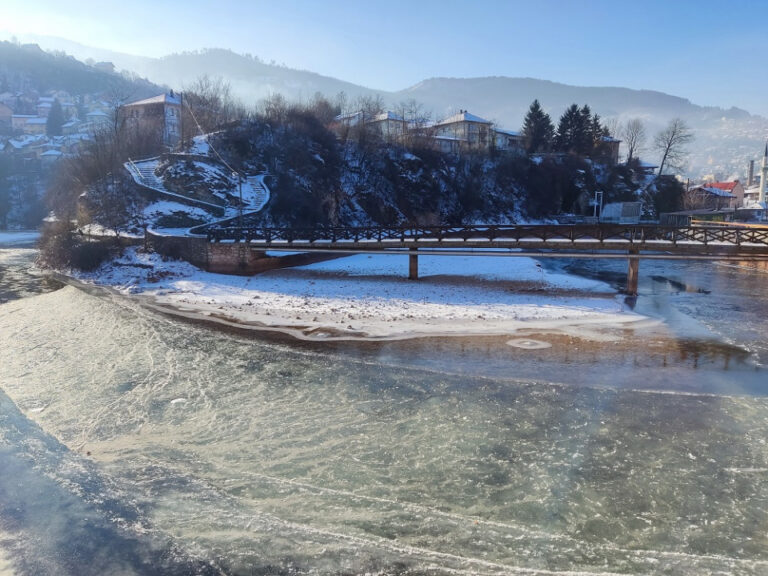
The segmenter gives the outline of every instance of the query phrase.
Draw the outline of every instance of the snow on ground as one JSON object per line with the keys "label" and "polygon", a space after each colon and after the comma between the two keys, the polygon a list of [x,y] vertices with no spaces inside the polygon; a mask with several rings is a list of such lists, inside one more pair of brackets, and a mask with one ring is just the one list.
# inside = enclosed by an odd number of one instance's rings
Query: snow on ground
{"label": "snow on ground", "polygon": [[[117,235],[116,231],[112,228],[108,228],[96,223],[92,223],[80,227],[79,230],[83,235],[91,235],[97,237],[113,237]],[[143,238],[143,235],[136,234],[121,230],[119,235],[124,238]]]}
{"label": "snow on ground", "polygon": [[193,137],[193,143],[191,147],[189,152],[193,154],[206,155],[210,154],[210,146],[208,141],[209,134]]}
{"label": "snow on ground", "polygon": [[165,215],[169,215],[175,212],[183,212],[187,214],[191,217],[195,217],[201,219],[209,219],[210,215],[203,209],[198,207],[194,207],[178,202],[164,200],[154,202],[146,206],[143,211],[144,216],[151,218],[156,218]]}
{"label": "snow on ground", "polygon": [[0,231],[0,245],[8,246],[26,244],[33,244],[39,239],[40,233],[36,231]]}
{"label": "snow on ground", "polygon": [[646,318],[629,311],[606,284],[547,272],[530,258],[469,256],[419,256],[421,280],[407,281],[408,259],[406,255],[356,255],[297,268],[275,270],[250,277],[229,276],[204,272],[185,262],[165,261],[158,254],[148,254],[132,247],[122,258],[93,274],[80,276],[83,280],[111,286],[126,294],[138,294],[185,314],[202,315],[221,321],[284,330],[298,337],[314,339],[357,338],[391,339],[433,335],[471,335],[553,331],[575,333],[583,337],[596,333],[593,328],[627,326]]}
{"label": "snow on ground", "polygon": [[[422,256],[418,258],[419,277],[423,280],[431,276],[450,275],[489,280],[527,282],[564,289],[608,293],[613,291],[607,284],[577,276],[547,272],[533,259],[525,257],[490,256]],[[311,270],[344,273],[351,276],[368,276],[383,275],[395,277],[407,275],[408,263],[406,256],[382,255],[362,255],[357,258],[346,258],[328,261],[312,265]]]}

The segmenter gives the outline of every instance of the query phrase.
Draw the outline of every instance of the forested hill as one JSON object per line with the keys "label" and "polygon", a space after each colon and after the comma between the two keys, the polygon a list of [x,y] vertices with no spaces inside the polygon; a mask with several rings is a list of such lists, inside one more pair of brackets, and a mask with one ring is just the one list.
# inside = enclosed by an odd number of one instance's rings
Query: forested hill
{"label": "forested hill", "polygon": [[[605,121],[624,122],[638,117],[645,124],[648,140],[639,156],[652,163],[660,161],[650,144],[653,136],[673,118],[682,118],[693,129],[695,138],[690,147],[686,175],[695,178],[711,173],[722,179],[745,178],[749,160],[759,159],[768,130],[768,119],[737,108],[701,106],[687,99],[651,90],[638,90],[616,87],[585,87],[529,78],[497,77],[467,78],[431,78],[399,91],[391,92],[378,90],[307,71],[265,62],[254,55],[244,55],[221,49],[208,49],[156,58],[147,58],[95,49],[60,39],[35,37],[45,47],[64,49],[80,58],[109,59],[118,69],[127,70],[127,78],[138,75],[179,90],[190,86],[201,76],[220,77],[231,85],[232,91],[248,108],[266,96],[281,94],[290,101],[310,101],[318,91],[331,99],[343,91],[348,109],[353,108],[358,97],[380,95],[385,106],[394,108],[410,98],[416,101],[437,120],[462,108],[494,122],[504,129],[520,130],[528,105],[536,98],[555,121],[573,103],[586,104]],[[14,78],[32,71],[30,80],[44,89],[64,82],[74,84],[75,89],[126,81],[126,76],[98,73],[95,69],[62,55],[44,55],[39,49],[23,47],[27,52],[26,57],[35,56],[32,67],[16,64],[5,51],[14,48],[19,59],[19,47],[2,42],[0,57],[0,83],[3,79],[3,69],[11,64]],[[68,72],[55,69],[57,63]]]}
{"label": "forested hill", "polygon": [[680,117],[694,130],[695,139],[691,146],[686,175],[695,178],[707,174],[715,174],[724,179],[745,177],[748,160],[759,158],[768,129],[768,120],[723,103],[724,107],[701,106],[684,98],[650,90],[638,90],[616,87],[585,87],[529,78],[499,77],[465,78],[431,78],[405,89],[393,92],[377,90],[323,75],[266,62],[253,55],[237,54],[229,50],[209,49],[157,58],[145,58],[95,49],[58,39],[40,37],[35,39],[45,46],[63,48],[81,58],[110,59],[118,68],[129,70],[156,82],[181,90],[202,76],[220,77],[231,85],[234,94],[248,107],[268,95],[281,94],[289,100],[307,102],[318,92],[331,99],[341,92],[345,94],[348,107],[352,107],[359,96],[381,95],[385,106],[394,108],[403,101],[414,99],[437,120],[462,108],[511,130],[519,130],[528,106],[535,98],[555,120],[573,103],[586,104],[604,120],[625,121],[639,117],[645,124],[649,139],[641,153],[643,159],[652,163],[659,161],[650,145],[650,139],[673,118]]}
{"label": "forested hill", "polygon": [[124,98],[140,98],[155,94],[162,90],[157,85],[130,75],[107,72],[85,64],[63,53],[47,53],[35,44],[22,45],[0,40],[0,92],[43,93],[62,90],[73,96],[114,92]]}

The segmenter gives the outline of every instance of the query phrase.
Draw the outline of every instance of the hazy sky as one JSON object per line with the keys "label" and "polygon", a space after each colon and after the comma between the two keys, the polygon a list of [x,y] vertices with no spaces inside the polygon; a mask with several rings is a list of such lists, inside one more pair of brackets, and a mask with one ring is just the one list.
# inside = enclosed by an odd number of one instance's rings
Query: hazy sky
{"label": "hazy sky", "polygon": [[396,91],[433,76],[471,77],[494,75],[532,77],[585,86],[617,86],[652,89],[682,96],[702,105],[737,106],[768,116],[768,0],[534,0],[522,1],[392,0],[388,2],[325,0],[184,0],[147,0],[84,2],[80,0],[2,0],[0,31],[60,36],[91,46],[150,56],[209,47],[226,48],[379,89]]}

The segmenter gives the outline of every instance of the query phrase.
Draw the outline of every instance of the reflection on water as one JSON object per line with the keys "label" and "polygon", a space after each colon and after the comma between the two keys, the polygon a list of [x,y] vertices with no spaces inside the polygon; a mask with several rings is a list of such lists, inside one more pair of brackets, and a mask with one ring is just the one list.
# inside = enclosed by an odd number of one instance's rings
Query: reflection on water
{"label": "reflection on water", "polygon": [[[768,270],[763,262],[743,263],[664,261],[642,260],[640,267],[640,286],[635,311],[646,315],[663,319],[674,335],[682,339],[707,340],[734,345],[748,350],[760,365],[768,365]],[[618,288],[625,282],[626,262],[602,260],[592,262],[565,260],[544,264],[557,268],[606,281]]]}
{"label": "reflection on water", "polygon": [[[552,348],[528,350],[506,346],[506,339],[440,340],[375,345],[284,345],[218,332],[153,314],[119,298],[94,296],[70,288],[0,305],[0,361],[4,389],[15,405],[0,395],[0,467],[13,462],[15,482],[0,474],[0,541],[20,574],[77,574],[100,550],[121,549],[119,568],[129,575],[155,572],[249,574],[360,574],[364,573],[441,574],[763,574],[768,573],[768,398],[762,395],[754,351],[712,338],[671,341],[651,331],[641,348],[617,337],[595,345],[566,336],[543,335]],[[77,543],[93,537],[92,554],[81,554]],[[61,527],[76,523],[74,532],[47,529],[48,518]],[[711,336],[708,326],[695,317],[699,329]],[[17,410],[40,423],[44,433]]]}

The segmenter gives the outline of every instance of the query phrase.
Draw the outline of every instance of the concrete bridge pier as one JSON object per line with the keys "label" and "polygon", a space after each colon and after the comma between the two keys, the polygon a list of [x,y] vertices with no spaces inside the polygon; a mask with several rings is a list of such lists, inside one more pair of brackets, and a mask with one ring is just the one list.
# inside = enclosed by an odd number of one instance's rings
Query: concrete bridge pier
{"label": "concrete bridge pier", "polygon": [[626,293],[631,296],[637,296],[638,290],[639,262],[639,258],[637,256],[640,250],[633,248],[629,250],[628,268]]}
{"label": "concrete bridge pier", "polygon": [[409,280],[418,280],[418,261],[417,248],[409,248]]}

